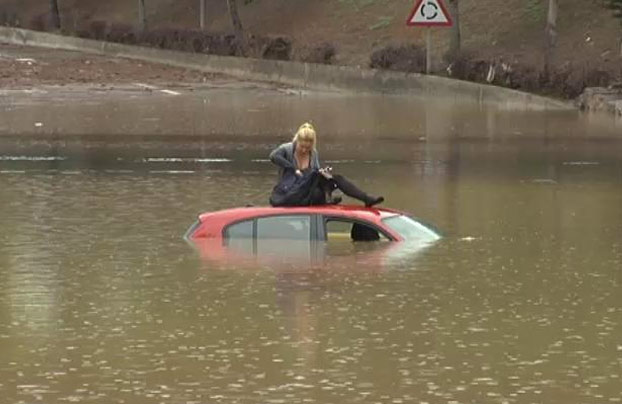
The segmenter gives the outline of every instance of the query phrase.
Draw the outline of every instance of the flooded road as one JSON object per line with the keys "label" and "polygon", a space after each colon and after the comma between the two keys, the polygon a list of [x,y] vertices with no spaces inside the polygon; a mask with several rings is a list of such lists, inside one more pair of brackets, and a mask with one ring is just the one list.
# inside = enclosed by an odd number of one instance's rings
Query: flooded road
{"label": "flooded road", "polygon": [[[591,122],[573,113],[512,112],[475,106],[387,97],[297,96],[279,90],[238,92],[213,89],[200,94],[155,98],[128,90],[127,97],[50,102],[46,95],[35,95],[23,103],[3,101],[0,147],[0,394],[7,403],[463,403],[622,403],[622,163],[614,126]],[[383,245],[361,247],[347,242],[324,246],[319,264],[305,256],[285,262],[226,262],[184,242],[181,237],[199,212],[248,204],[265,204],[276,174],[266,155],[303,120],[313,120],[318,127],[321,157],[364,188],[385,195],[386,206],[408,211],[440,228],[447,237],[420,252]]]}

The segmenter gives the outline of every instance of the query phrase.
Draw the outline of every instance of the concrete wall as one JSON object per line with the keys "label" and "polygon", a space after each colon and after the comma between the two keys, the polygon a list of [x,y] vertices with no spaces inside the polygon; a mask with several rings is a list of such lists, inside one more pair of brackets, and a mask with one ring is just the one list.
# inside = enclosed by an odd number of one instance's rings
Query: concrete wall
{"label": "concrete wall", "polygon": [[0,27],[0,41],[7,43],[77,51],[102,55],[159,63],[206,72],[226,74],[243,80],[268,81],[310,89],[399,94],[449,98],[458,101],[485,103],[492,103],[503,109],[558,110],[574,109],[572,104],[510,89],[434,76],[350,67],[232,57],[198,54],[119,44],[6,27]]}
{"label": "concrete wall", "polygon": [[583,93],[578,97],[577,102],[580,109],[591,112],[601,112],[603,111],[618,116],[622,116],[622,88],[613,88],[591,87],[585,89]]}

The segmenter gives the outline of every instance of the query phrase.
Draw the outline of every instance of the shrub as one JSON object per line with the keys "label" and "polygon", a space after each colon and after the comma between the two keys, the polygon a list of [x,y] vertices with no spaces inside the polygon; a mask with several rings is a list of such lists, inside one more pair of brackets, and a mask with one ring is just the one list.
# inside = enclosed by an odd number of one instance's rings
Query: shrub
{"label": "shrub", "polygon": [[399,46],[391,45],[384,48],[374,51],[370,58],[370,68],[386,69],[399,71],[420,73],[425,72],[426,59],[425,50],[421,47],[414,45],[401,45]]}
{"label": "shrub", "polygon": [[50,28],[49,19],[49,13],[44,13],[33,16],[30,20],[27,28],[38,31],[45,31]]}
{"label": "shrub", "polygon": [[7,26],[12,26],[14,27],[19,26],[19,20],[16,13],[10,9],[6,9],[2,8],[1,10],[0,8],[0,25]]}
{"label": "shrub", "polygon": [[461,53],[447,69],[448,75],[454,78],[476,82],[493,84],[529,92],[537,93],[569,99],[575,98],[581,94],[585,88],[595,86],[604,87],[610,84],[614,79],[609,73],[600,69],[587,66],[582,69],[573,67],[570,63],[550,69],[547,76],[543,71],[532,66],[506,62],[501,59],[485,60],[468,53]]}
{"label": "shrub", "polygon": [[265,44],[261,48],[261,57],[265,59],[280,60],[291,60],[291,55],[292,45],[291,40],[283,37],[275,37],[267,40]]}
{"label": "shrub", "polygon": [[76,35],[80,37],[85,38],[100,40],[105,40],[107,35],[108,29],[108,23],[104,21],[97,20],[93,20],[85,27],[78,28],[76,31]]}
{"label": "shrub", "polygon": [[312,63],[329,64],[333,63],[337,52],[335,46],[330,43],[326,42],[319,44],[301,48],[298,52],[297,59],[303,62]]}
{"label": "shrub", "polygon": [[135,44],[137,41],[137,35],[133,26],[126,24],[109,24],[108,27],[105,38],[106,41],[122,43],[127,44]]}

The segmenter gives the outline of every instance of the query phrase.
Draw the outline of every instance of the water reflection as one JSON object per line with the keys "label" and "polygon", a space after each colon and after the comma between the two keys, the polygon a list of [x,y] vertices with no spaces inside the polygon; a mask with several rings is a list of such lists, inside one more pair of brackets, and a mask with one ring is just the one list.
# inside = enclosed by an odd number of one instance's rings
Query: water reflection
{"label": "water reflection", "polygon": [[[314,106],[328,129],[320,140],[321,156],[354,181],[384,194],[390,207],[408,211],[446,231],[448,238],[423,250],[399,243],[341,243],[294,246],[268,245],[262,251],[225,251],[220,245],[190,247],[180,238],[197,213],[250,203],[265,204],[274,179],[274,169],[264,160],[272,146],[289,137],[289,128],[308,117],[309,100],[298,105],[289,98],[272,111],[273,126],[242,111],[221,119],[209,114],[220,132],[213,136],[134,137],[132,141],[106,136],[55,137],[52,130],[37,137],[10,136],[0,139],[0,335],[0,393],[8,402],[178,403],[228,402],[391,403],[408,402],[619,403],[622,308],[622,244],[618,233],[622,222],[620,142],[577,138],[587,125],[566,115],[506,115],[498,111],[461,112],[454,108],[446,120],[431,109],[425,115],[385,99],[374,116],[348,122],[354,111],[334,116],[344,100]],[[172,131],[168,123],[181,124],[179,134],[193,133],[187,120],[163,116],[161,130]],[[126,129],[146,111],[135,105],[126,118]],[[27,132],[25,113],[11,123]],[[196,126],[196,133],[209,133],[207,124]],[[230,138],[242,128],[250,130],[241,138]],[[91,133],[101,126],[71,128]],[[47,117],[61,125],[58,113]]]}
{"label": "water reflection", "polygon": [[[255,143],[251,147],[223,141],[177,144],[174,152],[154,141],[135,147],[102,147],[83,141],[83,149],[97,157],[85,165],[70,145],[53,146],[64,161],[1,161],[2,171],[23,171],[1,175],[0,323],[0,380],[5,396],[16,402],[30,400],[107,402],[113,400],[137,403],[210,401],[303,400],[311,402],[458,401],[505,400],[516,403],[577,401],[614,402],[619,397],[619,333],[622,322],[619,227],[621,220],[620,166],[610,145],[582,147],[504,144],[483,150],[467,142],[432,146],[415,143],[378,141],[372,149],[381,149],[381,164],[354,160],[345,147],[325,150],[340,171],[367,186],[382,189],[393,207],[409,210],[447,230],[447,239],[420,252],[400,243],[342,243],[277,249],[261,257],[223,251],[221,246],[199,246],[198,255],[180,238],[196,213],[248,202],[263,203],[274,180],[272,167],[260,160],[269,144]],[[227,158],[227,162],[147,160],[151,157],[190,157]],[[121,156],[128,172],[111,172]],[[194,171],[189,174],[166,174],[162,171]],[[373,150],[360,150],[360,155],[373,155]]]}
{"label": "water reflection", "polygon": [[157,96],[135,91],[107,95],[87,93],[58,98],[51,95],[6,95],[0,101],[0,135],[71,135],[176,136],[235,136],[239,138],[272,138],[276,135],[288,136],[303,122],[311,120],[319,130],[322,142],[327,137],[343,139],[355,137],[358,143],[370,142],[379,137],[397,139],[407,136],[427,141],[436,141],[454,138],[495,140],[508,138],[527,139],[593,138],[614,138],[620,133],[620,123],[610,118],[592,115],[585,116],[573,111],[555,111],[551,112],[504,110],[503,105],[482,105],[462,102],[458,99],[402,96],[325,93],[300,93],[296,95],[263,88],[249,88],[244,91],[216,88],[184,92],[180,97]]}
{"label": "water reflection", "polygon": [[279,272],[290,272],[315,270],[348,274],[363,272],[381,272],[404,267],[399,264],[408,263],[407,268],[412,269],[416,267],[416,258],[436,243],[379,241],[375,242],[353,242],[349,240],[332,240],[327,242],[314,240],[308,241],[266,239],[255,242],[251,239],[239,240],[226,246],[221,239],[203,239],[187,240],[188,244],[197,251],[208,270],[219,269],[228,269],[233,270],[267,268]]}

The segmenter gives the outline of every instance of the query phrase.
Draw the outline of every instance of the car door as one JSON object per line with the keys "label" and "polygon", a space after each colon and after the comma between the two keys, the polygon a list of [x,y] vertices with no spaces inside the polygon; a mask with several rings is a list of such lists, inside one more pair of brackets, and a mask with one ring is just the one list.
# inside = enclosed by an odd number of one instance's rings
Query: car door
{"label": "car door", "polygon": [[323,239],[329,242],[354,241],[389,241],[393,240],[389,235],[384,232],[376,225],[362,220],[338,216],[324,215],[321,221],[321,227],[319,231]]}
{"label": "car door", "polygon": [[282,215],[256,218],[256,251],[258,256],[265,257],[279,257],[283,259],[293,258],[307,260],[311,258],[312,244],[316,238],[316,230],[315,215],[299,214],[297,215]]}

